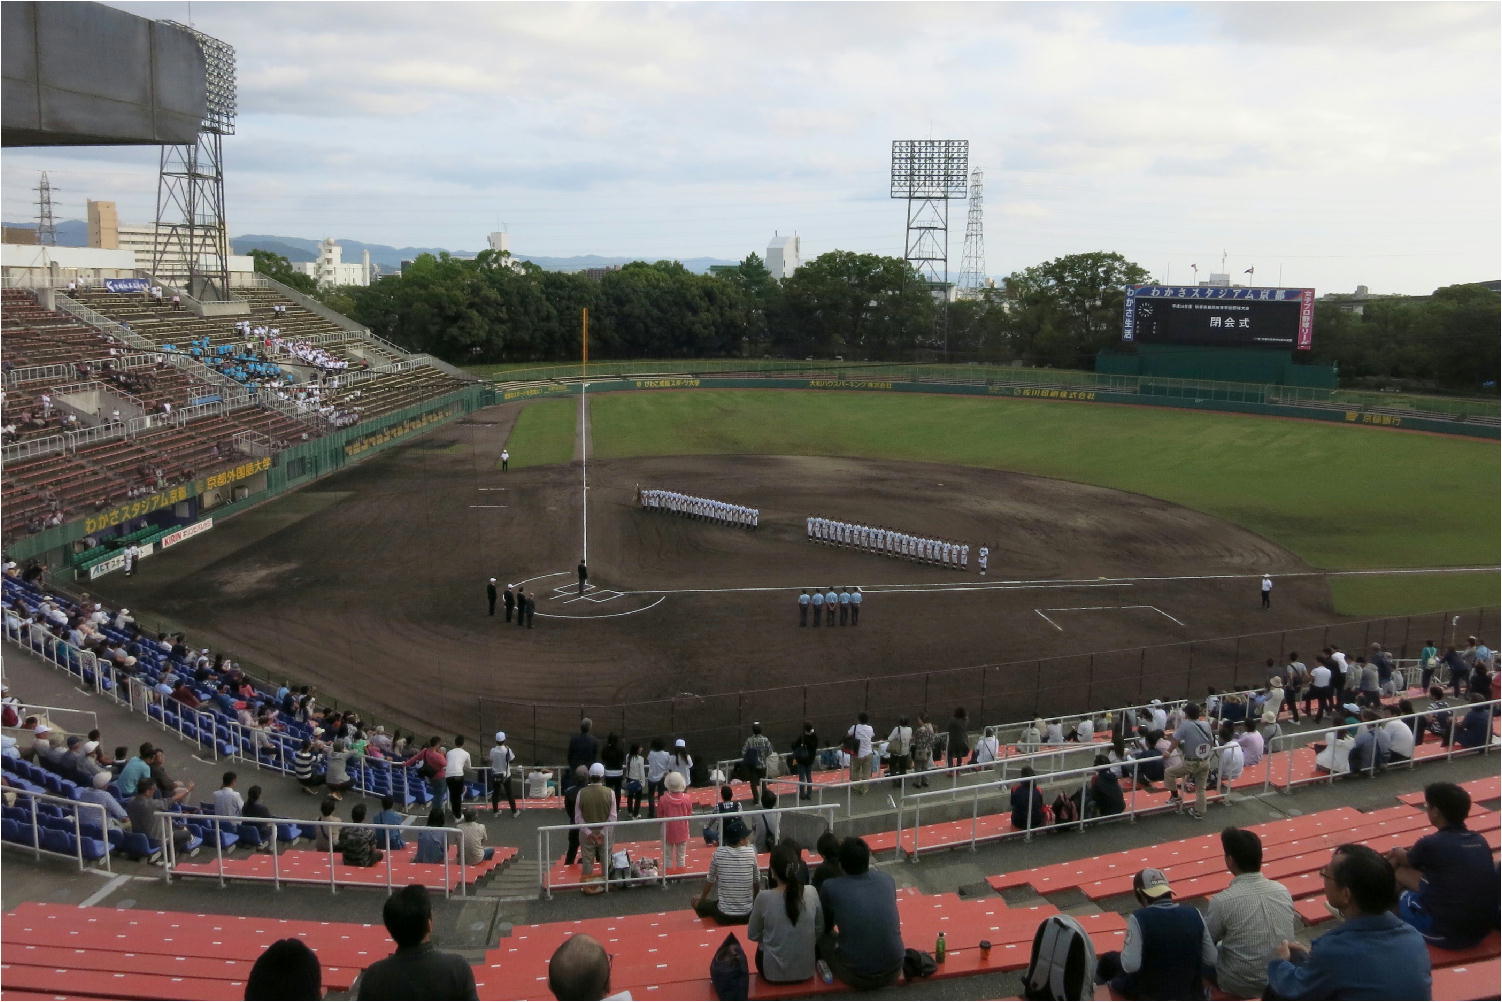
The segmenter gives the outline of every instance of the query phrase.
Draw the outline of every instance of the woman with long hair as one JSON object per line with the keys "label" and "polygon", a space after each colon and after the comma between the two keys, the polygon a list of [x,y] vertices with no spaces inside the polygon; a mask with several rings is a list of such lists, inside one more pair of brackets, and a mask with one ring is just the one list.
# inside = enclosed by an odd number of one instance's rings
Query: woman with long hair
{"label": "woman with long hair", "polygon": [[781,842],[773,849],[768,870],[768,889],[756,895],[747,930],[748,937],[758,943],[755,959],[757,973],[769,983],[791,983],[805,981],[814,976],[817,940],[824,930],[824,919],[817,891],[802,880],[804,869],[798,845],[790,840]]}

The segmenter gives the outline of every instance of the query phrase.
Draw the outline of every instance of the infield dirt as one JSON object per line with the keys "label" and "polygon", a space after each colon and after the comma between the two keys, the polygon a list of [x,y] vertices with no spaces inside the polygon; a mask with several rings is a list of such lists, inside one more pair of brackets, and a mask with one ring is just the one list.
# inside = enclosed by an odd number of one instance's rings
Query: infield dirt
{"label": "infield dirt", "polygon": [[[636,740],[681,733],[713,753],[732,754],[751,719],[762,719],[780,745],[805,717],[831,732],[868,706],[878,727],[925,707],[942,723],[956,703],[969,706],[973,723],[1016,719],[1037,709],[1066,713],[1154,695],[1176,697],[1233,680],[1260,681],[1260,662],[1301,643],[1312,656],[1324,634],[1302,628],[1334,621],[1324,577],[1278,577],[1308,570],[1294,555],[1239,527],[1152,498],[1020,474],[933,464],[780,456],[663,457],[588,463],[588,594],[576,593],[584,520],[579,462],[501,472],[495,461],[522,404],[490,408],[228,522],[187,545],[150,559],[135,578],[101,581],[111,599],[189,631],[189,642],[226,651],[273,674],[307,683],[377,719],[429,733],[512,731],[523,757],[555,761],[581,710]],[[811,513],[968,542],[973,548],[969,573],[809,543],[804,520]],[[760,508],[761,527],[749,531],[642,510],[635,503],[636,485],[674,490]],[[798,627],[798,591],[831,585],[865,590],[860,626]],[[486,612],[485,581],[525,586],[538,602],[534,628],[520,628]],[[1151,649],[1146,647],[1272,631],[1266,640]],[[1257,580],[1266,571],[1278,581],[1271,611],[1260,609]],[[991,546],[990,574],[975,572],[975,547]]]}

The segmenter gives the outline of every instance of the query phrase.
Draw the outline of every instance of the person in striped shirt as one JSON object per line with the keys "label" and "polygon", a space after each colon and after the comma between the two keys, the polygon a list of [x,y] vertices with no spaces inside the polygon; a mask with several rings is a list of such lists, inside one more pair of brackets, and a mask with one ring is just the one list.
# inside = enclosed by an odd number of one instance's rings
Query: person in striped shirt
{"label": "person in striped shirt", "polygon": [[724,819],[721,845],[715,849],[705,883],[692,903],[693,910],[702,917],[708,917],[723,925],[745,924],[749,922],[755,896],[761,885],[761,878],[755,849],[747,841],[749,831],[743,819],[734,816]]}

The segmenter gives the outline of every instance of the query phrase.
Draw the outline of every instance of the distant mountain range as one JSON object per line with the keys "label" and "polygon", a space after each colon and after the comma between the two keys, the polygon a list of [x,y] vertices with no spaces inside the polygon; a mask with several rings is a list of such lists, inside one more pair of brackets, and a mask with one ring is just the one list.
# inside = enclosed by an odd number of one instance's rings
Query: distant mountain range
{"label": "distant mountain range", "polygon": [[[288,236],[247,234],[231,237],[231,249],[234,254],[247,254],[254,248],[281,255],[294,263],[311,262],[317,259],[321,241]],[[344,262],[359,263],[363,251],[369,250],[373,264],[384,274],[395,274],[403,260],[411,260],[424,253],[437,255],[447,249],[436,247],[395,247],[340,238]],[[531,262],[547,270],[570,272],[587,269],[618,266],[646,258],[585,255],[570,257],[551,257],[516,254],[517,259]],[[66,220],[57,223],[58,246],[87,246],[87,223],[81,220]],[[737,261],[703,257],[679,259],[691,271],[702,274],[714,265],[735,265]],[[447,250],[451,255],[463,258],[476,257],[477,251]],[[5,222],[6,227],[36,229],[36,222],[13,223]]]}

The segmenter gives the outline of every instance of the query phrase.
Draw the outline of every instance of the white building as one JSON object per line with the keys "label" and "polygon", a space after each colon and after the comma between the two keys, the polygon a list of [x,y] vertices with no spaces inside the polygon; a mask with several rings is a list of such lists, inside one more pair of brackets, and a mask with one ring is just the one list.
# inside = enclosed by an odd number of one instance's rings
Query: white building
{"label": "white building", "polygon": [[782,237],[776,233],[767,247],[766,266],[774,279],[781,281],[787,279],[801,266],[800,241],[797,235]]}
{"label": "white building", "polygon": [[370,284],[370,263],[368,251],[362,252],[362,263],[343,263],[342,258],[342,247],[330,237],[321,241],[319,257],[313,262],[294,264],[295,269],[314,279],[320,287],[349,286],[365,286]]}
{"label": "white building", "polygon": [[507,267],[517,271],[521,270],[521,262],[510,255],[509,233],[502,231],[488,233],[487,238],[488,249],[497,254],[505,255],[504,262]]}

